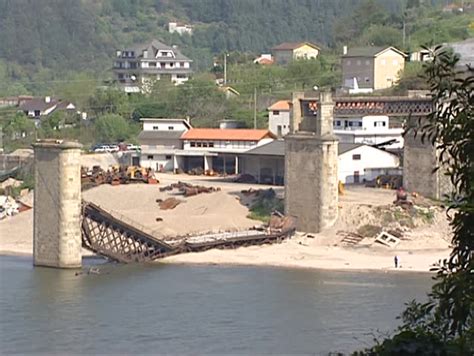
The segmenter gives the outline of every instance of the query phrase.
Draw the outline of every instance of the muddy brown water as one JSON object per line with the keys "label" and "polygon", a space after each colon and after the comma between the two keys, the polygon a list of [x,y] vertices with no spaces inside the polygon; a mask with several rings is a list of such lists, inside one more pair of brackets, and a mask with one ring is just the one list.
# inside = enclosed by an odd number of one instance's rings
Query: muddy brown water
{"label": "muddy brown water", "polygon": [[77,275],[76,271],[32,267],[31,258],[0,256],[0,350],[2,354],[20,353],[69,354],[273,354],[326,354],[330,351],[348,352],[369,345],[374,335],[379,336],[394,329],[398,323],[395,317],[401,313],[404,302],[414,298],[423,298],[433,282],[428,274],[403,273],[344,272],[298,269],[247,267],[163,265],[126,265],[102,264],[101,260],[91,259],[85,260],[86,265],[97,266],[101,274],[87,274],[87,267],[82,270],[86,273]]}

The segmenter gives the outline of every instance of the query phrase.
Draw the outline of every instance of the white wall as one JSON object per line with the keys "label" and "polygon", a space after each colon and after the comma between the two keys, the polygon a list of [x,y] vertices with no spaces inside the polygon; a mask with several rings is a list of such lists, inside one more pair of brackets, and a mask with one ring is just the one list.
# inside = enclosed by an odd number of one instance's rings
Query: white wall
{"label": "white wall", "polygon": [[290,127],[290,111],[279,111],[277,116],[274,113],[274,111],[269,111],[269,130],[276,135],[278,134],[278,126],[281,126],[282,137],[289,133]]}
{"label": "white wall", "polygon": [[[365,170],[368,168],[395,168],[399,166],[399,159],[396,155],[368,146],[361,146],[339,155],[338,162],[338,180],[344,183],[354,183],[354,172],[359,171],[359,180],[362,184],[363,181],[372,179],[370,172],[367,172],[367,177]],[[354,159],[353,155],[360,155],[360,160]]]}
{"label": "white wall", "polygon": [[140,166],[147,168],[151,168],[157,171],[161,171],[160,170],[161,165],[165,171],[173,171],[173,156],[171,155],[145,154],[147,153],[141,155]]}
{"label": "white wall", "polygon": [[403,148],[404,142],[402,135],[403,129],[390,129],[389,133],[381,133],[367,132],[360,130],[355,131],[343,130],[334,130],[334,134],[339,138],[341,143],[362,143],[370,145],[382,143],[394,139],[398,141],[393,144],[384,147],[394,149],[399,148]]}
{"label": "white wall", "polygon": [[[151,121],[153,120],[144,120],[143,123],[143,130],[146,131],[184,131],[188,129],[184,123],[184,122],[171,121],[161,120]],[[169,128],[172,127],[172,129]]]}

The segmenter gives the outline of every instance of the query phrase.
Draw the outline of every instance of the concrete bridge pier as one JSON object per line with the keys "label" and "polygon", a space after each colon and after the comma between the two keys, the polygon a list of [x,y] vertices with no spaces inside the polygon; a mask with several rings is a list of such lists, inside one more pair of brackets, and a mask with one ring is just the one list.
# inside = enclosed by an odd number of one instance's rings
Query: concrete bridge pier
{"label": "concrete bridge pier", "polygon": [[59,268],[80,268],[82,264],[81,213],[81,183],[80,164],[81,144],[74,142],[67,142],[55,140],[43,140],[34,144],[35,181],[34,198],[34,233],[33,254],[35,266],[45,266]]}

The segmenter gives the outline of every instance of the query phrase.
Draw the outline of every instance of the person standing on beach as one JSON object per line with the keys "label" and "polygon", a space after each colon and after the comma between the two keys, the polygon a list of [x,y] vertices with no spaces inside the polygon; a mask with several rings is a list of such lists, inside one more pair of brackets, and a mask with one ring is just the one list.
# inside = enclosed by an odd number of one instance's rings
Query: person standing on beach
{"label": "person standing on beach", "polygon": [[398,256],[395,256],[394,258],[394,262],[395,268],[398,268],[398,264],[399,260],[398,262]]}

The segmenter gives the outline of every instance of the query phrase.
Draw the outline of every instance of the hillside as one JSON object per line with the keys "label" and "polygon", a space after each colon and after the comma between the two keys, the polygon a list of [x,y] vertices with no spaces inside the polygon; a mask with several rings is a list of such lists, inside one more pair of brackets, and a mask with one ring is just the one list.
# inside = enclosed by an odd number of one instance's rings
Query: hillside
{"label": "hillside", "polygon": [[[209,70],[214,56],[225,51],[236,51],[256,54],[269,51],[272,46],[284,41],[309,40],[329,50],[337,50],[344,44],[392,44],[408,48],[430,40],[437,42],[468,37],[469,16],[465,15],[440,17],[440,12],[433,13],[434,6],[445,1],[399,0],[231,0],[0,0],[0,95],[29,93],[38,94],[51,89],[51,81],[68,79],[78,80],[75,76],[81,73],[81,80],[94,78],[107,79],[110,75],[109,69],[115,49],[136,42],[156,38],[170,44],[177,44],[184,53],[194,59],[196,70]],[[195,27],[193,36],[168,34],[167,23],[174,20],[189,23]],[[407,42],[402,41],[402,22],[406,23]]]}

